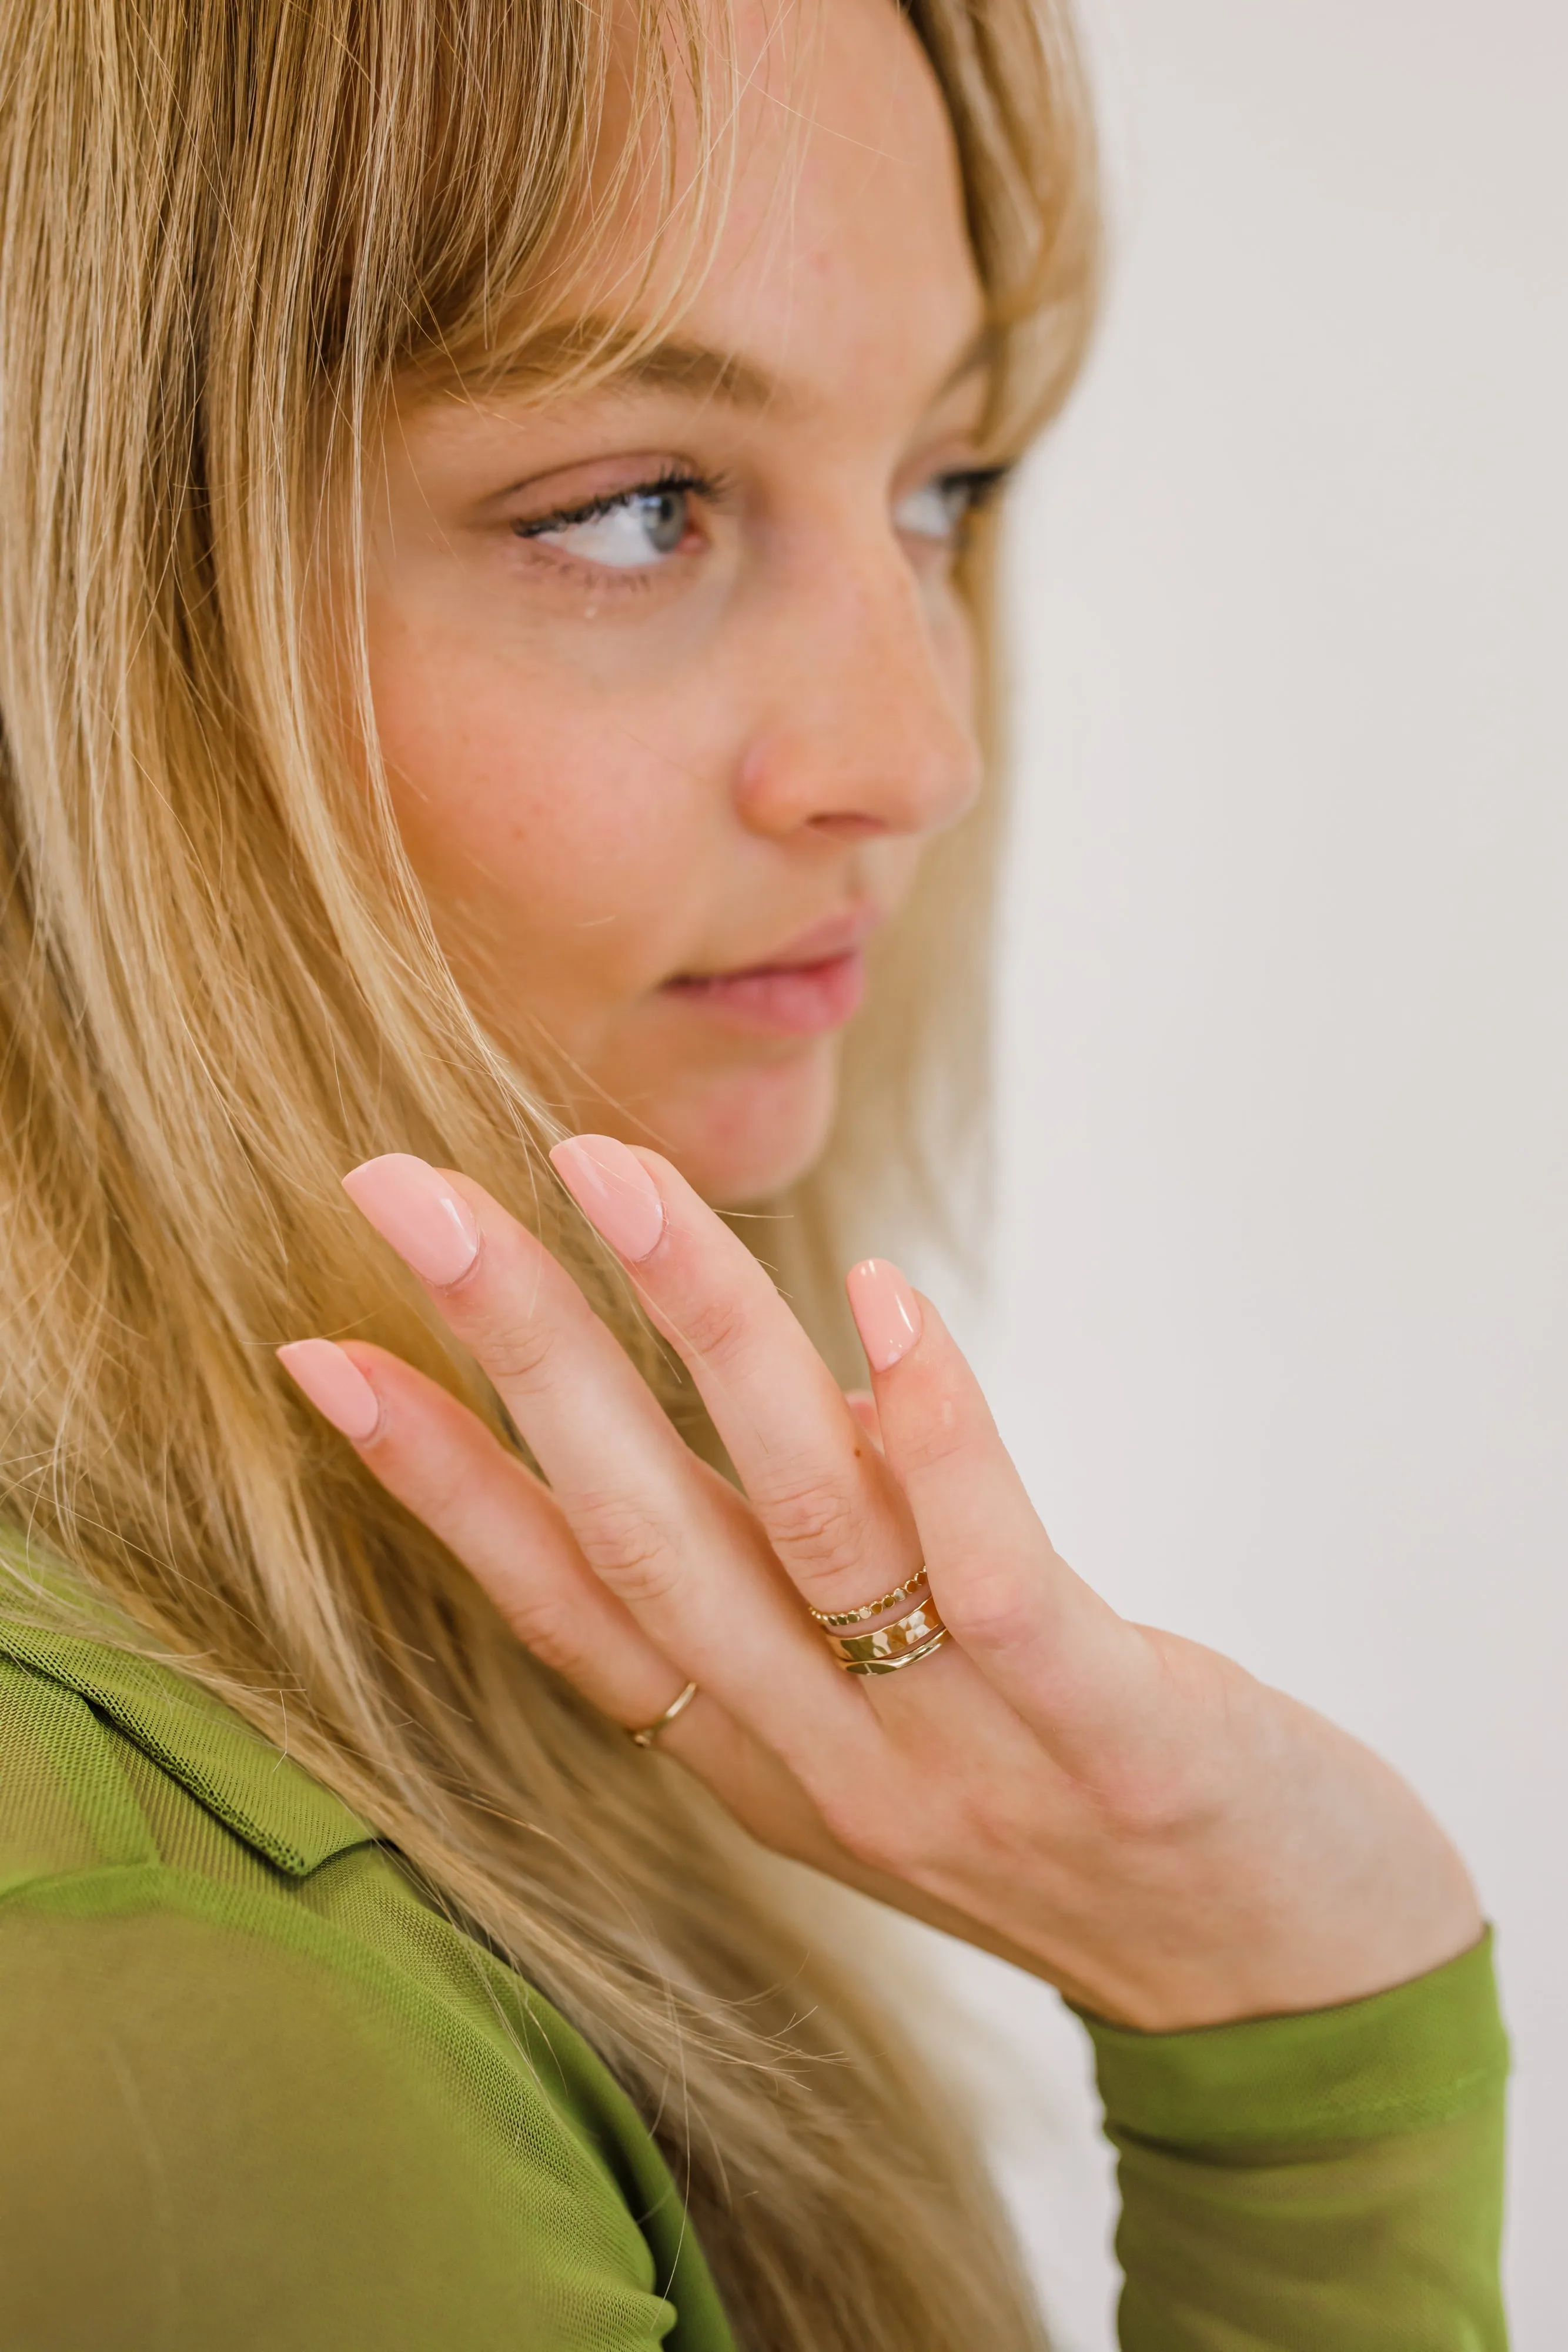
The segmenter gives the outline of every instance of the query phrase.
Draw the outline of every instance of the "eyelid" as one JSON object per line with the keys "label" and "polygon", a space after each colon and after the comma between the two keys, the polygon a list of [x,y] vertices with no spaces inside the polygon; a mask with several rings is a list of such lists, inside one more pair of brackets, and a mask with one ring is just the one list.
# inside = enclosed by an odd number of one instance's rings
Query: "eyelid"
{"label": "eyelid", "polygon": [[[1015,467],[1010,462],[948,466],[925,472],[894,499],[891,514],[894,528],[903,536],[951,555],[961,546],[977,515],[992,503]],[[919,511],[927,501],[935,501],[936,513],[927,515]]]}
{"label": "eyelid", "polygon": [[517,537],[533,538],[587,522],[639,499],[672,489],[703,499],[709,505],[723,504],[729,486],[723,478],[704,476],[693,468],[673,465],[643,478],[554,509],[539,516],[513,518],[511,527]]}
{"label": "eyelid", "polygon": [[1012,458],[987,463],[944,467],[931,479],[942,486],[964,487],[970,493],[971,509],[984,506],[1003,490],[1018,469],[1019,460]]}

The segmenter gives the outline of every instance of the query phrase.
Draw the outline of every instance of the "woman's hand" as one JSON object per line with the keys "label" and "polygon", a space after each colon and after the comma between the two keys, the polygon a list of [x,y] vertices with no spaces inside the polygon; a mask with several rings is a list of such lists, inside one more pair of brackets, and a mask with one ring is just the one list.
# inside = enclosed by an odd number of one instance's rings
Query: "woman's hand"
{"label": "woman's hand", "polygon": [[[709,1785],[757,1838],[1033,1969],[1098,2014],[1152,2031],[1331,2005],[1414,1977],[1469,1946],[1482,1925],[1462,1863],[1398,1776],[1352,1738],[1208,1649],[1122,1620],[1058,1558],[1005,1450],[971,1372],[935,1313],[883,1262],[856,1268],[849,1289],[873,1370],[879,1445],[838,1388],[761,1266],[664,1160],[594,1137],[559,1148],[559,1172],[627,1266],[655,1324],[688,1366],[745,1487],[744,1497],[690,1453],[605,1326],[544,1247],[475,1185],[399,1154],[368,1163],[345,1181],[351,1198],[428,1286],[448,1326],[485,1370],[549,1480],[548,1490],[449,1394],[377,1348],[305,1341],[284,1360],[373,1472],[467,1564],[527,1646],[622,1727],[648,1725],[691,1680],[699,1692],[658,1745]],[[932,1656],[883,1677],[845,1674],[807,1610],[852,1610],[911,1579],[923,1562],[950,1640]]]}

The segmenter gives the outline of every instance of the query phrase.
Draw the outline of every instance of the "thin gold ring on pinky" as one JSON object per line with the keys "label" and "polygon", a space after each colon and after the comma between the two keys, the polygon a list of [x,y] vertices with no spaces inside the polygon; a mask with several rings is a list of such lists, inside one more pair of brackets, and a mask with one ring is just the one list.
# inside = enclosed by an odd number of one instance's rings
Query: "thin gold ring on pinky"
{"label": "thin gold ring on pinky", "polygon": [[837,1663],[843,1671],[861,1675],[879,1675],[897,1672],[934,1654],[950,1636],[932,1601],[928,1598],[901,1618],[871,1633],[845,1635],[830,1633],[825,1637]]}
{"label": "thin gold ring on pinky", "polygon": [[688,1683],[660,1716],[650,1724],[629,1731],[628,1736],[635,1747],[645,1749],[653,1748],[660,1733],[679,1717],[697,1694],[698,1685],[693,1681]]}

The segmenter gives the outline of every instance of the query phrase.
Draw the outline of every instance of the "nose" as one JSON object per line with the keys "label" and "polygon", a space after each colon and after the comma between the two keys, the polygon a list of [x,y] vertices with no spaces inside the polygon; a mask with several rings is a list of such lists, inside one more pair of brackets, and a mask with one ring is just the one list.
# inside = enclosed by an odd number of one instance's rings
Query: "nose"
{"label": "nose", "polygon": [[779,594],[765,665],[768,694],[740,764],[737,793],[743,821],[755,832],[779,838],[805,833],[837,840],[935,832],[956,821],[973,803],[981,784],[981,757],[971,718],[972,656],[966,621],[946,593],[936,616],[906,556],[894,544],[824,581],[825,565],[802,566],[800,576]]}

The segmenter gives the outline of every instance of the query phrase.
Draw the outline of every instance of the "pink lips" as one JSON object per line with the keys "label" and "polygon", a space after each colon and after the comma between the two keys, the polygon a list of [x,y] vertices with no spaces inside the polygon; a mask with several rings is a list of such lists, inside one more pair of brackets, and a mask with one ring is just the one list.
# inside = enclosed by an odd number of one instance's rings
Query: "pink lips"
{"label": "pink lips", "polygon": [[880,919],[876,911],[860,908],[817,924],[787,943],[775,956],[756,966],[707,974],[680,975],[666,983],[661,992],[722,1021],[726,1025],[777,1036],[811,1036],[842,1025],[858,1011],[865,992],[864,941]]}

